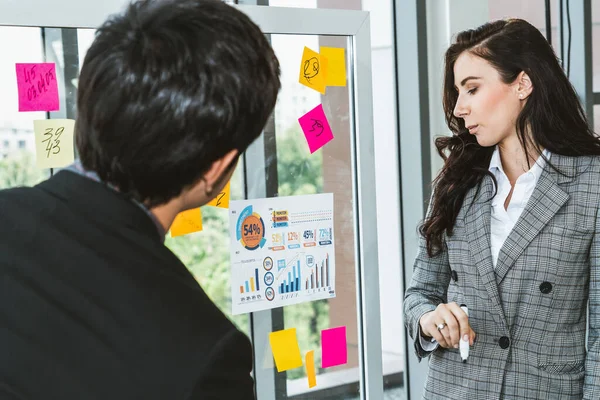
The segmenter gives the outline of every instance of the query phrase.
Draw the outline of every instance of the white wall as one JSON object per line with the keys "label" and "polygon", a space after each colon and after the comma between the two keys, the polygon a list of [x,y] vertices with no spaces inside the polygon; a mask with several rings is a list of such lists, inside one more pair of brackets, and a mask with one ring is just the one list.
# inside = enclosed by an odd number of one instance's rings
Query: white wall
{"label": "white wall", "polygon": [[433,142],[436,136],[447,135],[449,131],[446,124],[442,104],[444,57],[445,52],[457,33],[463,30],[475,28],[489,21],[489,10],[488,1],[480,0],[427,0],[427,25],[428,63],[430,112],[431,154],[432,177],[436,176],[442,166],[442,160],[438,155]]}

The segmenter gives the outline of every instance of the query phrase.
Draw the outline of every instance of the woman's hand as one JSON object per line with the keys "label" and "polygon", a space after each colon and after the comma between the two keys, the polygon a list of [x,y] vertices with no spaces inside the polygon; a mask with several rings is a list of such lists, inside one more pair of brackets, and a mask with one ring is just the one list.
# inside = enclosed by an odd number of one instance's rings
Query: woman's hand
{"label": "woman's hand", "polygon": [[426,313],[421,317],[419,322],[422,335],[427,338],[434,338],[443,348],[458,348],[460,338],[467,336],[471,347],[475,340],[476,335],[469,325],[467,314],[461,309],[457,303],[438,304],[436,310]]}

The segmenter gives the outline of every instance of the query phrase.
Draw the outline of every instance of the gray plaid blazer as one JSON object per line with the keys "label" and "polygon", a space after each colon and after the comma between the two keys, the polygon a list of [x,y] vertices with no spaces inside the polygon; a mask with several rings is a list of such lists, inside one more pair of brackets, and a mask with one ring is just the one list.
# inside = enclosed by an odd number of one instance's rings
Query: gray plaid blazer
{"label": "gray plaid blazer", "polygon": [[[484,177],[478,196],[475,188],[469,191],[457,218],[453,235],[445,237],[444,251],[430,259],[421,238],[410,285],[406,291],[404,302],[404,320],[419,359],[429,355],[420,347],[418,321],[423,314],[434,309],[441,303],[454,302],[468,305],[471,326],[478,335],[467,362],[462,364],[458,349],[438,348],[430,354],[429,369],[424,392],[424,399],[600,399],[600,205],[600,157],[571,157],[552,154],[550,161],[568,176],[560,175],[547,164],[528,203],[500,251],[496,267],[492,263],[490,244],[491,198],[495,192],[491,177]],[[589,336],[586,353],[586,327],[589,322]]]}

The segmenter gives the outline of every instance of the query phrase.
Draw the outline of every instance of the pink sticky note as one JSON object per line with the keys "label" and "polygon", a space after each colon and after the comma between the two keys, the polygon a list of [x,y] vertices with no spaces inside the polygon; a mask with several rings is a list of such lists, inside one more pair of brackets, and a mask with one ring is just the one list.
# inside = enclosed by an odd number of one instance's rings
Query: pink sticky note
{"label": "pink sticky note", "polygon": [[322,104],[316,107],[304,115],[298,120],[305,135],[311,154],[323,146],[334,138],[332,131],[324,112]]}
{"label": "pink sticky note", "polygon": [[59,110],[59,101],[58,88],[55,63],[16,63],[16,70],[20,112],[29,111],[55,111]]}
{"label": "pink sticky note", "polygon": [[346,329],[345,325],[340,327],[334,328],[321,331],[322,359],[322,368],[326,368],[346,364],[347,362],[347,350]]}

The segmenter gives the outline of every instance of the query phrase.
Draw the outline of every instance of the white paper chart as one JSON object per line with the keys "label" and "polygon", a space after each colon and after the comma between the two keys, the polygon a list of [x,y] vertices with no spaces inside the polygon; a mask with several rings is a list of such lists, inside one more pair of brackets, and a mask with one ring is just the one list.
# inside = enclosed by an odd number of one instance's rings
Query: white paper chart
{"label": "white paper chart", "polygon": [[237,201],[230,202],[231,275],[232,313],[236,315],[310,301],[335,297],[335,247],[333,211],[333,193]]}

